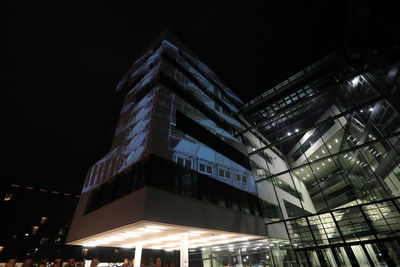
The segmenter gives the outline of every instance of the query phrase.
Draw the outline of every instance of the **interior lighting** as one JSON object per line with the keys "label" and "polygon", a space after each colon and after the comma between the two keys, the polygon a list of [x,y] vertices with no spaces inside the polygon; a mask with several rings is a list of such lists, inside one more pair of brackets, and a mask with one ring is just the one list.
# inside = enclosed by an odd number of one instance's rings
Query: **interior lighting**
{"label": "interior lighting", "polygon": [[331,162],[331,159],[328,159],[329,162]]}
{"label": "interior lighting", "polygon": [[323,149],[322,152],[324,155],[326,153]]}
{"label": "interior lighting", "polygon": [[320,156],[316,155],[316,158],[319,159],[319,157]]}
{"label": "interior lighting", "polygon": [[338,139],[335,138],[335,142],[338,143],[339,142]]}
{"label": "interior lighting", "polygon": [[360,76],[357,76],[353,78],[351,82],[353,87],[356,87],[358,85],[360,78]]}
{"label": "interior lighting", "polygon": [[157,233],[163,231],[160,229],[147,227],[144,227],[140,228],[141,231],[151,233]]}
{"label": "interior lighting", "polygon": [[322,166],[325,166],[325,163],[322,163]]}
{"label": "interior lighting", "polygon": [[296,134],[298,131],[299,133],[299,129],[295,129]]}
{"label": "interior lighting", "polygon": [[372,112],[372,111],[375,109],[371,108],[368,110]]}
{"label": "interior lighting", "polygon": [[317,170],[320,170],[319,166],[318,168],[317,166]]}
{"label": "interior lighting", "polygon": [[328,145],[328,148],[331,149],[333,147],[330,145]]}
{"label": "interior lighting", "polygon": [[309,173],[308,175],[307,173],[307,177],[310,177]]}
{"label": "interior lighting", "polygon": [[289,132],[286,134],[289,136],[291,136],[291,133]]}

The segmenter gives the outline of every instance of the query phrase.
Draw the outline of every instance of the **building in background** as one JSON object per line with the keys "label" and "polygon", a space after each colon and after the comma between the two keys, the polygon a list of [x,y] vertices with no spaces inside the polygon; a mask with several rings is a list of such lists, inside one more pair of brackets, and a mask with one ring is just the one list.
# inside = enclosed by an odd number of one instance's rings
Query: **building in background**
{"label": "building in background", "polygon": [[1,225],[0,232],[0,263],[11,259],[15,259],[20,262],[26,259],[33,259],[38,260],[44,258],[53,260],[57,258],[74,257],[80,256],[81,247],[65,246],[65,239],[71,223],[73,214],[79,199],[79,195],[72,194],[53,190],[46,188],[39,188],[17,184],[1,185],[0,200]]}

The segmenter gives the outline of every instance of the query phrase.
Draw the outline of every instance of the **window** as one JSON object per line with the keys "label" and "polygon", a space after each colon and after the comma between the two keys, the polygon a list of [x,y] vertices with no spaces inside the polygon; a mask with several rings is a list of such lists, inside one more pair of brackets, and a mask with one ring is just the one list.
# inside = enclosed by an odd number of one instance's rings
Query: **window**
{"label": "window", "polygon": [[42,225],[47,222],[48,218],[46,217],[41,217],[40,224],[41,225]]}
{"label": "window", "polygon": [[5,198],[4,196],[4,201],[8,202],[9,201],[12,199],[13,195],[14,194],[6,194]]}
{"label": "window", "polygon": [[192,163],[190,159],[185,158],[178,156],[176,156],[176,160],[177,164],[178,164],[187,168],[191,168],[192,167]]}
{"label": "window", "polygon": [[37,232],[39,228],[39,226],[32,226],[32,233],[34,236]]}
{"label": "window", "polygon": [[231,174],[230,171],[224,168],[218,168],[218,176],[222,178],[229,179],[231,178]]}
{"label": "window", "polygon": [[236,177],[236,181],[242,183],[247,183],[247,176],[245,175],[237,174]]}
{"label": "window", "polygon": [[198,171],[202,173],[209,174],[207,175],[212,175],[212,166],[208,164],[201,162],[199,162],[198,165]]}

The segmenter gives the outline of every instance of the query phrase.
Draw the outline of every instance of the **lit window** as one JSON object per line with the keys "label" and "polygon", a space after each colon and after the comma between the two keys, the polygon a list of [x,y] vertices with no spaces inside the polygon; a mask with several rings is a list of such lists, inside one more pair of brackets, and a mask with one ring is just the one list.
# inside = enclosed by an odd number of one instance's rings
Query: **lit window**
{"label": "lit window", "polygon": [[59,228],[58,235],[63,236],[65,232],[65,228]]}
{"label": "lit window", "polygon": [[34,236],[37,232],[39,228],[39,226],[32,226],[32,233]]}
{"label": "lit window", "polygon": [[10,201],[12,199],[13,195],[14,194],[6,194],[5,198],[4,196],[4,201]]}
{"label": "lit window", "polygon": [[48,218],[46,217],[41,217],[40,224],[41,225],[42,225],[47,222]]}

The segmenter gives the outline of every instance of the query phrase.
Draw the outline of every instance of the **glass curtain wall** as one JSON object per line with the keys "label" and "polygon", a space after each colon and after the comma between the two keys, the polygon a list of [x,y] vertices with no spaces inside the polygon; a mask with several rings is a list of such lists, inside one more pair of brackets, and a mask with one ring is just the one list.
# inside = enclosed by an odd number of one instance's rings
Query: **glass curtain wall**
{"label": "glass curtain wall", "polygon": [[259,196],[264,202],[264,214],[271,245],[272,254],[281,257],[283,261],[276,261],[275,266],[284,266],[283,262],[292,262],[306,266],[376,265],[399,264],[399,256],[400,220],[399,208],[400,200],[400,115],[397,107],[393,106],[383,86],[383,72],[376,71],[372,73],[366,73],[341,82],[333,78],[318,82],[311,83],[298,89],[289,90],[277,99],[264,104],[245,116],[253,125],[240,135],[247,145],[253,171],[256,180]]}

